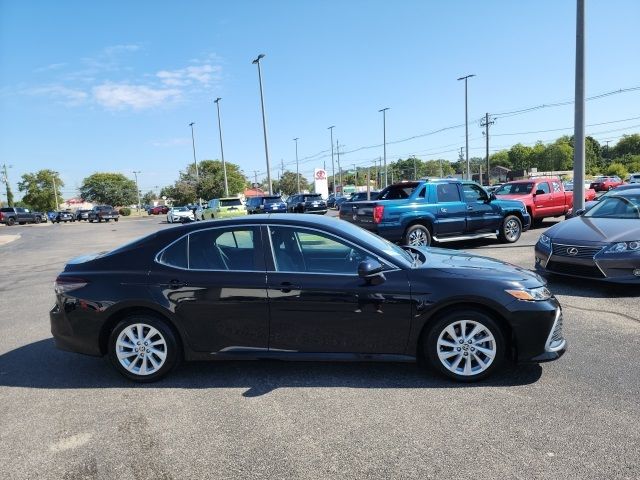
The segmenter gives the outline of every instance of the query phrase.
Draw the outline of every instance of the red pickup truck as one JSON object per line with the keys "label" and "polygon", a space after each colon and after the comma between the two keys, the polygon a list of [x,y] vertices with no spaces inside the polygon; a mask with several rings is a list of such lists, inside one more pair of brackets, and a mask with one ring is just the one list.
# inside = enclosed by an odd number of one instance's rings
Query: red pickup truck
{"label": "red pickup truck", "polygon": [[540,223],[544,217],[556,217],[565,215],[573,208],[573,194],[564,190],[562,182],[557,178],[540,177],[527,180],[512,181],[504,184],[493,193],[499,198],[515,200],[519,200],[525,204],[527,210],[535,223]]}

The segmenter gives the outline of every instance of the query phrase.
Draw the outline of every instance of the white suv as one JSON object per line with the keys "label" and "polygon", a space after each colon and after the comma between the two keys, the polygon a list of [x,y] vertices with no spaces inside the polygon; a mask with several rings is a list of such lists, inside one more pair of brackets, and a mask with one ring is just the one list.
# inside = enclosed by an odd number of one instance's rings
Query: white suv
{"label": "white suv", "polygon": [[631,184],[640,183],[640,173],[631,173],[627,182]]}

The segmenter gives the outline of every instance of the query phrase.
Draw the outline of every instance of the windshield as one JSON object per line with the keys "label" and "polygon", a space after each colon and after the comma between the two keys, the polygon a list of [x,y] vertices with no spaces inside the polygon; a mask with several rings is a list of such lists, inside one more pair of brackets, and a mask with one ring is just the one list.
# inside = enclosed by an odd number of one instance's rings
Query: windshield
{"label": "windshield", "polygon": [[320,201],[321,199],[321,195],[319,194],[315,195],[305,195],[304,197],[304,201]]}
{"label": "windshield", "polygon": [[268,204],[281,203],[282,201],[281,197],[265,197],[264,200],[264,204]]}
{"label": "windshield", "polygon": [[605,218],[628,219],[640,219],[640,189],[637,194],[619,195],[612,195],[603,199],[594,207],[583,215],[587,218]]}
{"label": "windshield", "polygon": [[174,211],[182,212],[189,211],[191,210],[187,207],[185,206],[181,206],[179,207],[174,207],[173,210]]}
{"label": "windshield", "polygon": [[499,187],[494,193],[496,195],[525,195],[530,194],[533,188],[534,184],[533,182],[529,183],[511,183],[505,184]]}
{"label": "windshield", "polygon": [[384,200],[405,199],[410,197],[414,190],[418,187],[419,183],[412,182],[410,183],[398,184],[389,186],[380,192],[377,198],[379,200]]}
{"label": "windshield", "polygon": [[237,206],[241,206],[242,204],[240,199],[221,199],[220,202],[220,206],[224,207]]}

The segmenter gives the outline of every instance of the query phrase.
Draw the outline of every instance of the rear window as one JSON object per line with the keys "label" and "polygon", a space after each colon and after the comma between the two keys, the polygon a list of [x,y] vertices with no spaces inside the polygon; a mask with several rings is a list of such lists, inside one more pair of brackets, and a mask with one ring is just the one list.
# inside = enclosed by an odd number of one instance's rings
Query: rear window
{"label": "rear window", "polygon": [[444,202],[457,202],[461,201],[460,194],[457,185],[453,184],[437,184],[437,201],[441,203]]}
{"label": "rear window", "polygon": [[392,185],[388,187],[381,191],[378,197],[379,200],[386,200],[405,199],[410,197],[414,190],[418,187],[419,183],[407,183],[405,184],[400,184]]}
{"label": "rear window", "polygon": [[0,208],[0,212],[13,213],[14,213],[14,209],[12,208]]}
{"label": "rear window", "polygon": [[313,195],[305,195],[304,197],[304,201],[316,201],[321,200],[321,196],[320,194],[317,194]]}
{"label": "rear window", "polygon": [[237,206],[241,206],[242,204],[240,199],[222,199],[221,201],[220,199],[220,204],[222,207]]}
{"label": "rear window", "polygon": [[281,203],[282,201],[281,197],[265,197],[264,200],[264,204],[268,204]]}

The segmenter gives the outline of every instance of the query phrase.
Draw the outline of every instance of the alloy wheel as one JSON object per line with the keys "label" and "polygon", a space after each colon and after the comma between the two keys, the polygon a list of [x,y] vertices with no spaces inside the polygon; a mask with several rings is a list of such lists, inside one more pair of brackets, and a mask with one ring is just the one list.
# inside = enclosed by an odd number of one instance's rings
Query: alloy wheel
{"label": "alloy wheel", "polygon": [[445,368],[454,374],[469,377],[480,374],[489,368],[497,354],[496,340],[490,330],[484,324],[471,320],[458,320],[447,325],[438,336],[437,345],[437,354],[440,361]]}
{"label": "alloy wheel", "polygon": [[115,353],[120,364],[124,369],[133,374],[143,376],[154,374],[160,370],[166,361],[167,355],[167,341],[159,330],[150,325],[142,323],[136,323],[128,326],[121,331],[116,340]]}
{"label": "alloy wheel", "polygon": [[508,241],[516,241],[520,234],[520,226],[518,222],[515,218],[510,218],[507,222],[504,227],[505,232],[505,236]]}
{"label": "alloy wheel", "polygon": [[426,233],[419,229],[415,229],[409,233],[408,238],[408,244],[411,246],[428,246]]}

